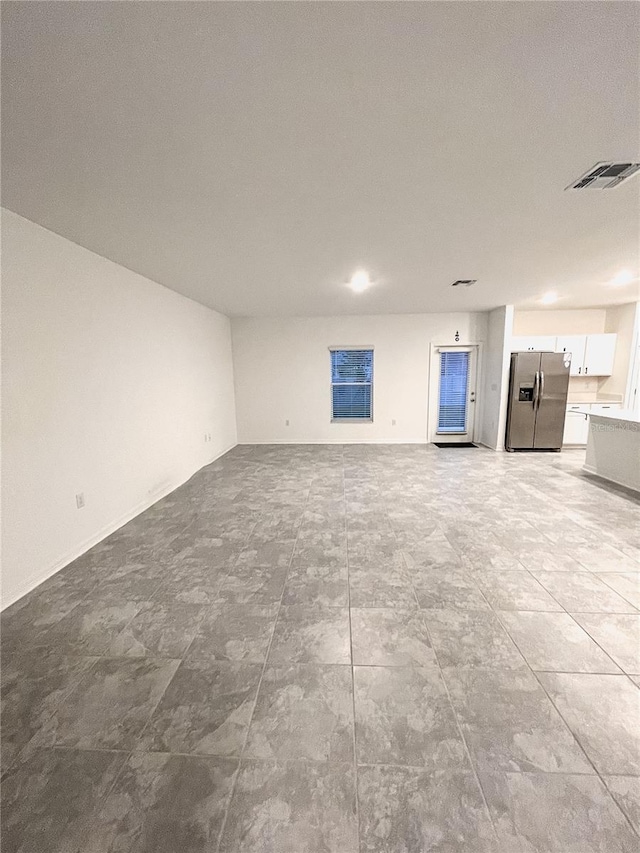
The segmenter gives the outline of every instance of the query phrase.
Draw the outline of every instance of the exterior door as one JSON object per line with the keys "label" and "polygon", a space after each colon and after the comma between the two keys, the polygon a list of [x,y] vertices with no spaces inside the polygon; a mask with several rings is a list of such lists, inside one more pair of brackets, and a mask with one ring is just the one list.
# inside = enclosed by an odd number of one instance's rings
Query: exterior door
{"label": "exterior door", "polygon": [[569,369],[570,353],[541,353],[540,361],[539,397],[536,416],[534,449],[558,449],[562,446],[569,376]]}
{"label": "exterior door", "polygon": [[432,441],[455,443],[473,441],[475,421],[477,346],[467,347],[439,347],[437,351],[438,365],[438,389],[436,421],[432,436]]}

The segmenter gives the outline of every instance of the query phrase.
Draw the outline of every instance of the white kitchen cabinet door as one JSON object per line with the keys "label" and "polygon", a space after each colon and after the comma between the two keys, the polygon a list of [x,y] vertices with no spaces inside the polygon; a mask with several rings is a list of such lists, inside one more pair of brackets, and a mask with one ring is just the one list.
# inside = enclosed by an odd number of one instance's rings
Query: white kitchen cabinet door
{"label": "white kitchen cabinet door", "polygon": [[586,344],[583,375],[594,376],[603,376],[612,375],[613,369],[617,334],[598,334],[596,335],[588,335]]}
{"label": "white kitchen cabinet door", "polygon": [[511,343],[511,352],[528,351],[541,351],[554,352],[556,344],[556,336],[513,336]]}
{"label": "white kitchen cabinet door", "polygon": [[556,338],[555,352],[570,352],[572,357],[571,361],[570,376],[579,376],[583,375],[587,336],[585,335],[571,335],[567,336],[560,336]]}
{"label": "white kitchen cabinet door", "polygon": [[[586,445],[588,440],[589,424],[588,417],[577,411],[571,407],[567,407],[563,437],[563,445]],[[583,405],[578,408],[584,408]]]}
{"label": "white kitchen cabinet door", "polygon": [[596,414],[601,413],[605,414],[609,411],[614,410],[619,410],[623,407],[621,403],[611,403],[607,404],[591,404],[590,409],[591,412]]}

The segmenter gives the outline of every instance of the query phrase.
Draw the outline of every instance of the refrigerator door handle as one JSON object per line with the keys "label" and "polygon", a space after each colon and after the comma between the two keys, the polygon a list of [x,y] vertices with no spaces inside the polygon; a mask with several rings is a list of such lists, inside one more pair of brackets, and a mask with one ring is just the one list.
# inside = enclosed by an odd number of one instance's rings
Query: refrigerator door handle
{"label": "refrigerator door handle", "polygon": [[533,395],[533,410],[536,411],[538,403],[539,391],[539,385],[540,375],[539,371],[536,371],[534,380]]}
{"label": "refrigerator door handle", "polygon": [[544,371],[541,370],[540,373],[539,387],[538,392],[537,405],[537,409],[539,409],[542,398],[544,394],[545,380],[544,375]]}

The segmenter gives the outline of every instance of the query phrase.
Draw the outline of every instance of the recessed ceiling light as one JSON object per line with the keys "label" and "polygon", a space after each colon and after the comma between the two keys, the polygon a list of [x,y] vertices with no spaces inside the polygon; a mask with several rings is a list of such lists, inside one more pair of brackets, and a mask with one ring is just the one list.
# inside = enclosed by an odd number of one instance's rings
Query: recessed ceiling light
{"label": "recessed ceiling light", "polygon": [[616,274],[610,281],[609,284],[614,287],[623,286],[629,284],[634,280],[634,276],[631,271],[625,269]]}
{"label": "recessed ceiling light", "polygon": [[541,298],[541,303],[545,305],[549,305],[555,303],[558,299],[557,293],[553,292],[548,292]]}
{"label": "recessed ceiling light", "polygon": [[363,270],[357,270],[352,276],[349,282],[349,285],[354,292],[361,293],[370,287],[372,283],[367,272]]}

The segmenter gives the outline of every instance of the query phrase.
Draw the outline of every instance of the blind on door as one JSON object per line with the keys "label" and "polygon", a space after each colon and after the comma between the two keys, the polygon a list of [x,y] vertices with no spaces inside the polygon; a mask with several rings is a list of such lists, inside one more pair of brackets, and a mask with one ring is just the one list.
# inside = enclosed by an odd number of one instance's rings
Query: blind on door
{"label": "blind on door", "polygon": [[332,420],[372,420],[372,387],[373,351],[369,349],[332,349],[331,357]]}
{"label": "blind on door", "polygon": [[438,425],[437,432],[442,433],[466,433],[469,360],[469,351],[440,351],[440,379]]}

